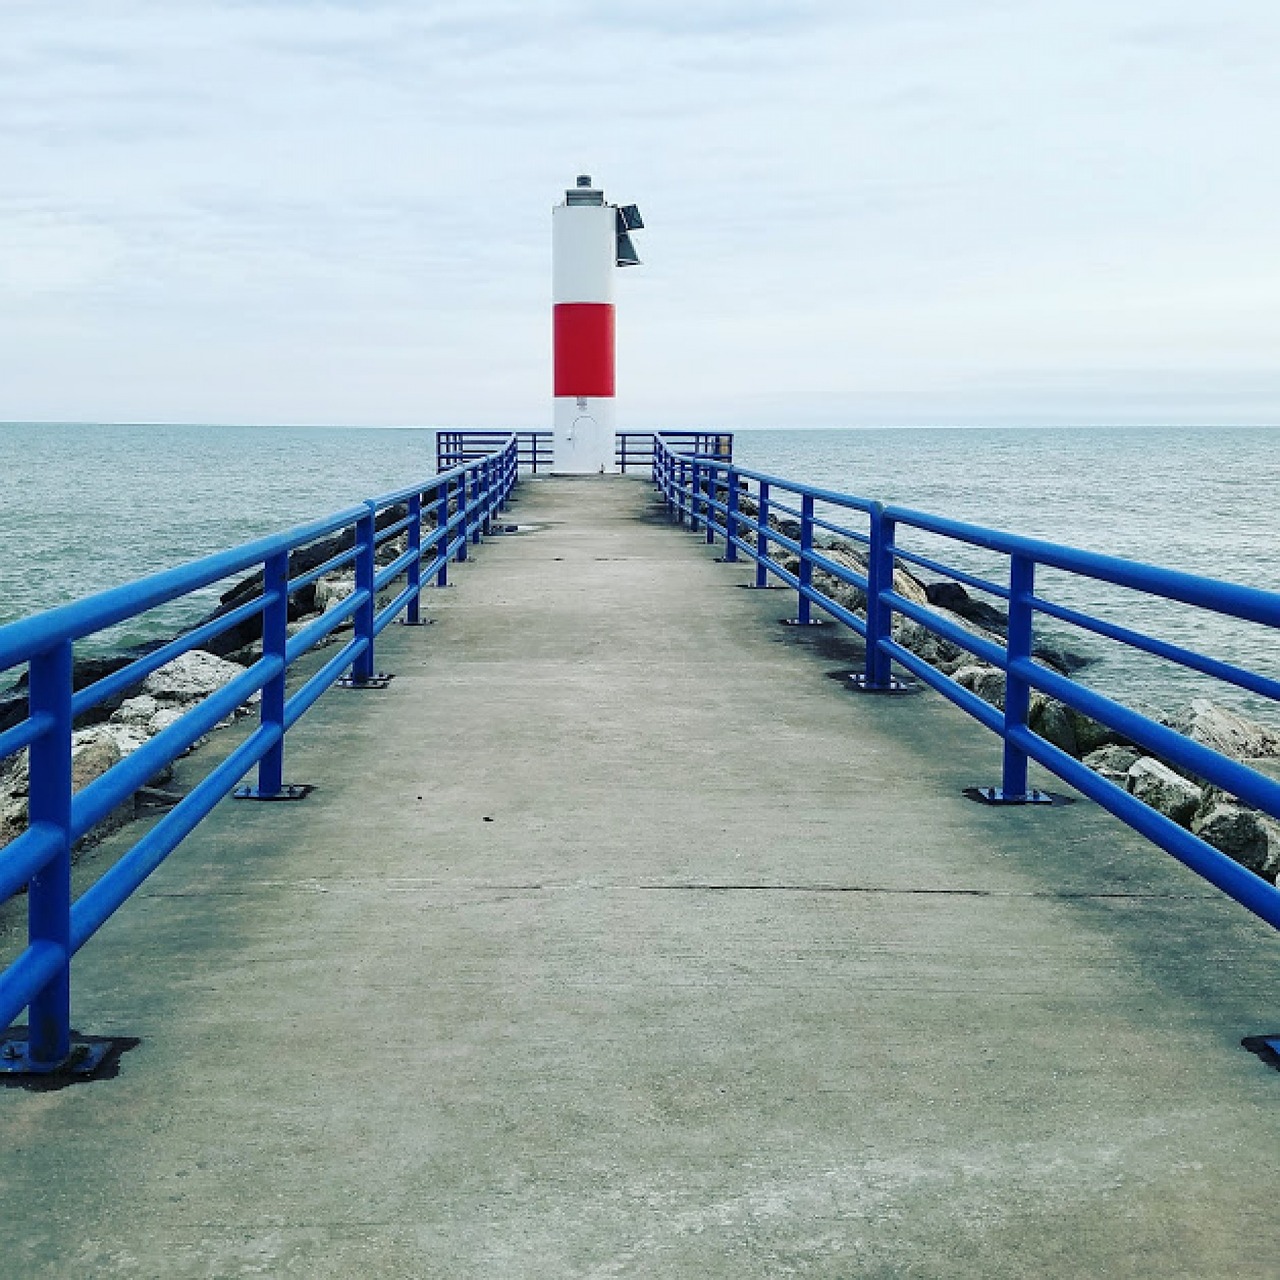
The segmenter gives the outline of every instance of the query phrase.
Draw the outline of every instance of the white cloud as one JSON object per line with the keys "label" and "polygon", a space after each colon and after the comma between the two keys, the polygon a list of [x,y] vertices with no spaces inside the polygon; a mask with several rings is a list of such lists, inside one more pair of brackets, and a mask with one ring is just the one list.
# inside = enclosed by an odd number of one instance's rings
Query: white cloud
{"label": "white cloud", "polygon": [[638,7],[581,3],[79,3],[7,5],[1,55],[0,342],[6,418],[535,424],[548,420],[549,207],[580,169],[645,210],[644,267],[620,278],[620,412],[634,426],[787,422],[1280,420],[1280,273],[1271,244],[1280,180],[1266,160],[1280,117],[1274,74],[1280,18],[1259,0],[1204,7],[1158,0],[1135,17],[1099,0],[860,3],[664,0]]}

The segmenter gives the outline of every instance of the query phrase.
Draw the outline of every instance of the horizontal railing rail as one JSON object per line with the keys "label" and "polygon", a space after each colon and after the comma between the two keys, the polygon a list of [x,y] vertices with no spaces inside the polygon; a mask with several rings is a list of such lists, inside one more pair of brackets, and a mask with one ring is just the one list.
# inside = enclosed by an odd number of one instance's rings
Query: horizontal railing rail
{"label": "horizontal railing rail", "polygon": [[553,457],[553,436],[551,430],[521,430],[512,432],[468,430],[438,430],[436,435],[437,471],[443,471],[472,462],[493,452],[512,436],[516,439],[519,468],[523,472],[534,474],[551,472]]}
{"label": "horizontal railing rail", "polygon": [[[437,433],[437,469],[442,470],[467,463],[492,452],[507,436],[500,432],[442,430]],[[727,462],[733,460],[733,437],[731,433],[688,431],[656,433],[675,451],[709,455]],[[653,464],[655,432],[618,432],[616,436],[615,457],[620,473],[650,472]],[[520,469],[531,474],[551,472],[553,464],[553,432],[549,430],[516,431]]]}
{"label": "horizontal railing rail", "polygon": [[[449,563],[464,560],[505,505],[518,478],[518,441],[505,435],[488,454],[315,521],[0,627],[0,673],[25,666],[28,715],[0,734],[0,762],[24,749],[28,754],[28,819],[26,829],[0,849],[0,903],[27,887],[28,944],[0,975],[0,1028],[7,1028],[27,1008],[28,1032],[5,1043],[0,1070],[51,1072],[71,1061],[71,958],[255,765],[256,785],[236,792],[248,799],[294,798],[306,788],[288,788],[283,780],[285,734],[325,691],[341,679],[353,687],[375,687],[386,682],[375,670],[375,638],[396,619],[419,623],[423,583],[447,586]],[[170,661],[260,615],[262,655],[235,678],[200,702],[76,793],[72,788],[73,727],[81,714],[132,690]],[[258,726],[73,902],[71,892],[71,847],[218,724],[256,697],[260,704]],[[260,593],[83,689],[73,690],[73,647],[77,641],[248,570],[262,572]],[[350,591],[291,636],[288,627],[290,597],[338,569],[354,575]],[[290,693],[285,685],[290,666],[347,623],[352,636]],[[335,535],[345,545],[317,566],[295,573],[300,553]],[[381,607],[379,596],[403,579],[403,586]]]}
{"label": "horizontal railing rail", "polygon": [[617,460],[620,472],[651,472],[655,453],[655,441],[660,439],[669,448],[681,453],[693,453],[710,456],[725,462],[732,462],[734,437],[731,433],[686,431],[682,432],[621,432],[617,434]]}
{"label": "horizontal railing rail", "polygon": [[[1049,617],[1279,703],[1280,680],[1047,599],[1037,591],[1036,572],[1043,568],[1280,631],[1280,594],[1042,541],[805,484],[659,443],[651,473],[673,519],[725,546],[724,561],[753,561],[757,588],[776,579],[797,592],[796,625],[811,625],[815,609],[854,631],[866,641],[865,665],[854,686],[870,692],[900,689],[891,669],[895,663],[1000,736],[1003,742],[1002,781],[983,797],[994,802],[1025,803],[1048,798],[1028,787],[1028,761],[1036,761],[1279,930],[1280,889],[1042,736],[1028,724],[1033,691],[1054,699],[1187,775],[1204,780],[1274,819],[1280,819],[1280,782],[1054,670],[1034,658],[1036,620]],[[910,564],[997,598],[1008,608],[1003,640],[978,634],[895,590],[895,568]],[[894,638],[894,616],[901,616],[1004,673],[1003,708],[982,699]],[[992,553],[1007,561],[1007,577],[991,579],[898,545],[904,528]],[[815,569],[856,590],[863,605],[851,608],[814,583]],[[826,534],[854,547],[861,558],[840,555],[818,540]]]}

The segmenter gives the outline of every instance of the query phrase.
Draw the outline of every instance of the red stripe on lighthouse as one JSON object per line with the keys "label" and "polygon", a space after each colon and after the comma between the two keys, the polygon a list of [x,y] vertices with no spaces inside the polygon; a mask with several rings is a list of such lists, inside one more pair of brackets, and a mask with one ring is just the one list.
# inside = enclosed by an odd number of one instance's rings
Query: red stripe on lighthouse
{"label": "red stripe on lighthouse", "polygon": [[559,396],[590,397],[613,397],[615,393],[615,309],[612,303],[562,303],[554,305],[554,395]]}

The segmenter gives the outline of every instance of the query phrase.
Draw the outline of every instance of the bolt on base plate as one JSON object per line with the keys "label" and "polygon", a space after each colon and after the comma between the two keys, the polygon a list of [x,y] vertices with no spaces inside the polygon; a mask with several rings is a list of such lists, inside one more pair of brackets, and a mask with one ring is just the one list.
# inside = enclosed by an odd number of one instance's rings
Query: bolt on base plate
{"label": "bolt on base plate", "polygon": [[279,791],[273,794],[262,794],[257,787],[248,785],[236,788],[231,794],[233,799],[242,800],[256,800],[266,802],[279,802],[298,801],[304,799],[315,789],[313,784],[284,784]]}
{"label": "bolt on base plate", "polygon": [[963,792],[966,798],[991,806],[1010,806],[1041,805],[1058,806],[1073,803],[1073,798],[1055,793],[1042,791],[1034,789],[1019,795],[1007,794],[998,787],[968,787]]}
{"label": "bolt on base plate", "polygon": [[359,680],[354,677],[345,677],[335,682],[337,687],[349,689],[385,689],[394,677],[393,673],[378,672],[363,680]]}
{"label": "bolt on base plate", "polygon": [[411,620],[404,618],[397,618],[394,625],[416,627],[434,625],[436,619],[425,619]]}
{"label": "bolt on base plate", "polygon": [[891,677],[886,685],[871,684],[864,673],[852,673],[847,678],[851,687],[855,692],[883,695],[897,695],[918,693],[923,689],[920,684],[904,681],[896,677]]}

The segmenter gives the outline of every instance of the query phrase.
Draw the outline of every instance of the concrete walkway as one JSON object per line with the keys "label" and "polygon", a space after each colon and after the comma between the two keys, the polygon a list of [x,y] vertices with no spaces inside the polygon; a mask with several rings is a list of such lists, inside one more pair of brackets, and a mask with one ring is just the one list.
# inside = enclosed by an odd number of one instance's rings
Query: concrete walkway
{"label": "concrete walkway", "polygon": [[286,779],[318,784],[305,805],[222,805],[77,960],[76,1023],[83,1031],[141,1036],[115,1078],[45,1094],[0,1091],[0,1274],[17,1277],[358,1276],[443,1278],[1280,1276],[1280,1076],[1238,1046],[1242,1036],[1280,1030],[1280,947],[1273,933],[1087,803],[1052,810],[990,811],[960,798],[963,786],[997,781],[998,743],[938,698],[860,699],[826,676],[854,664],[853,649],[827,631],[798,634],[775,623],[795,606],[790,593],[741,591],[747,570],[718,564],[698,539],[665,523],[647,484],[619,479],[525,481],[510,516],[532,529],[488,541],[427,604],[437,626],[388,631],[377,664],[398,676],[386,692],[331,692],[290,736]]}

